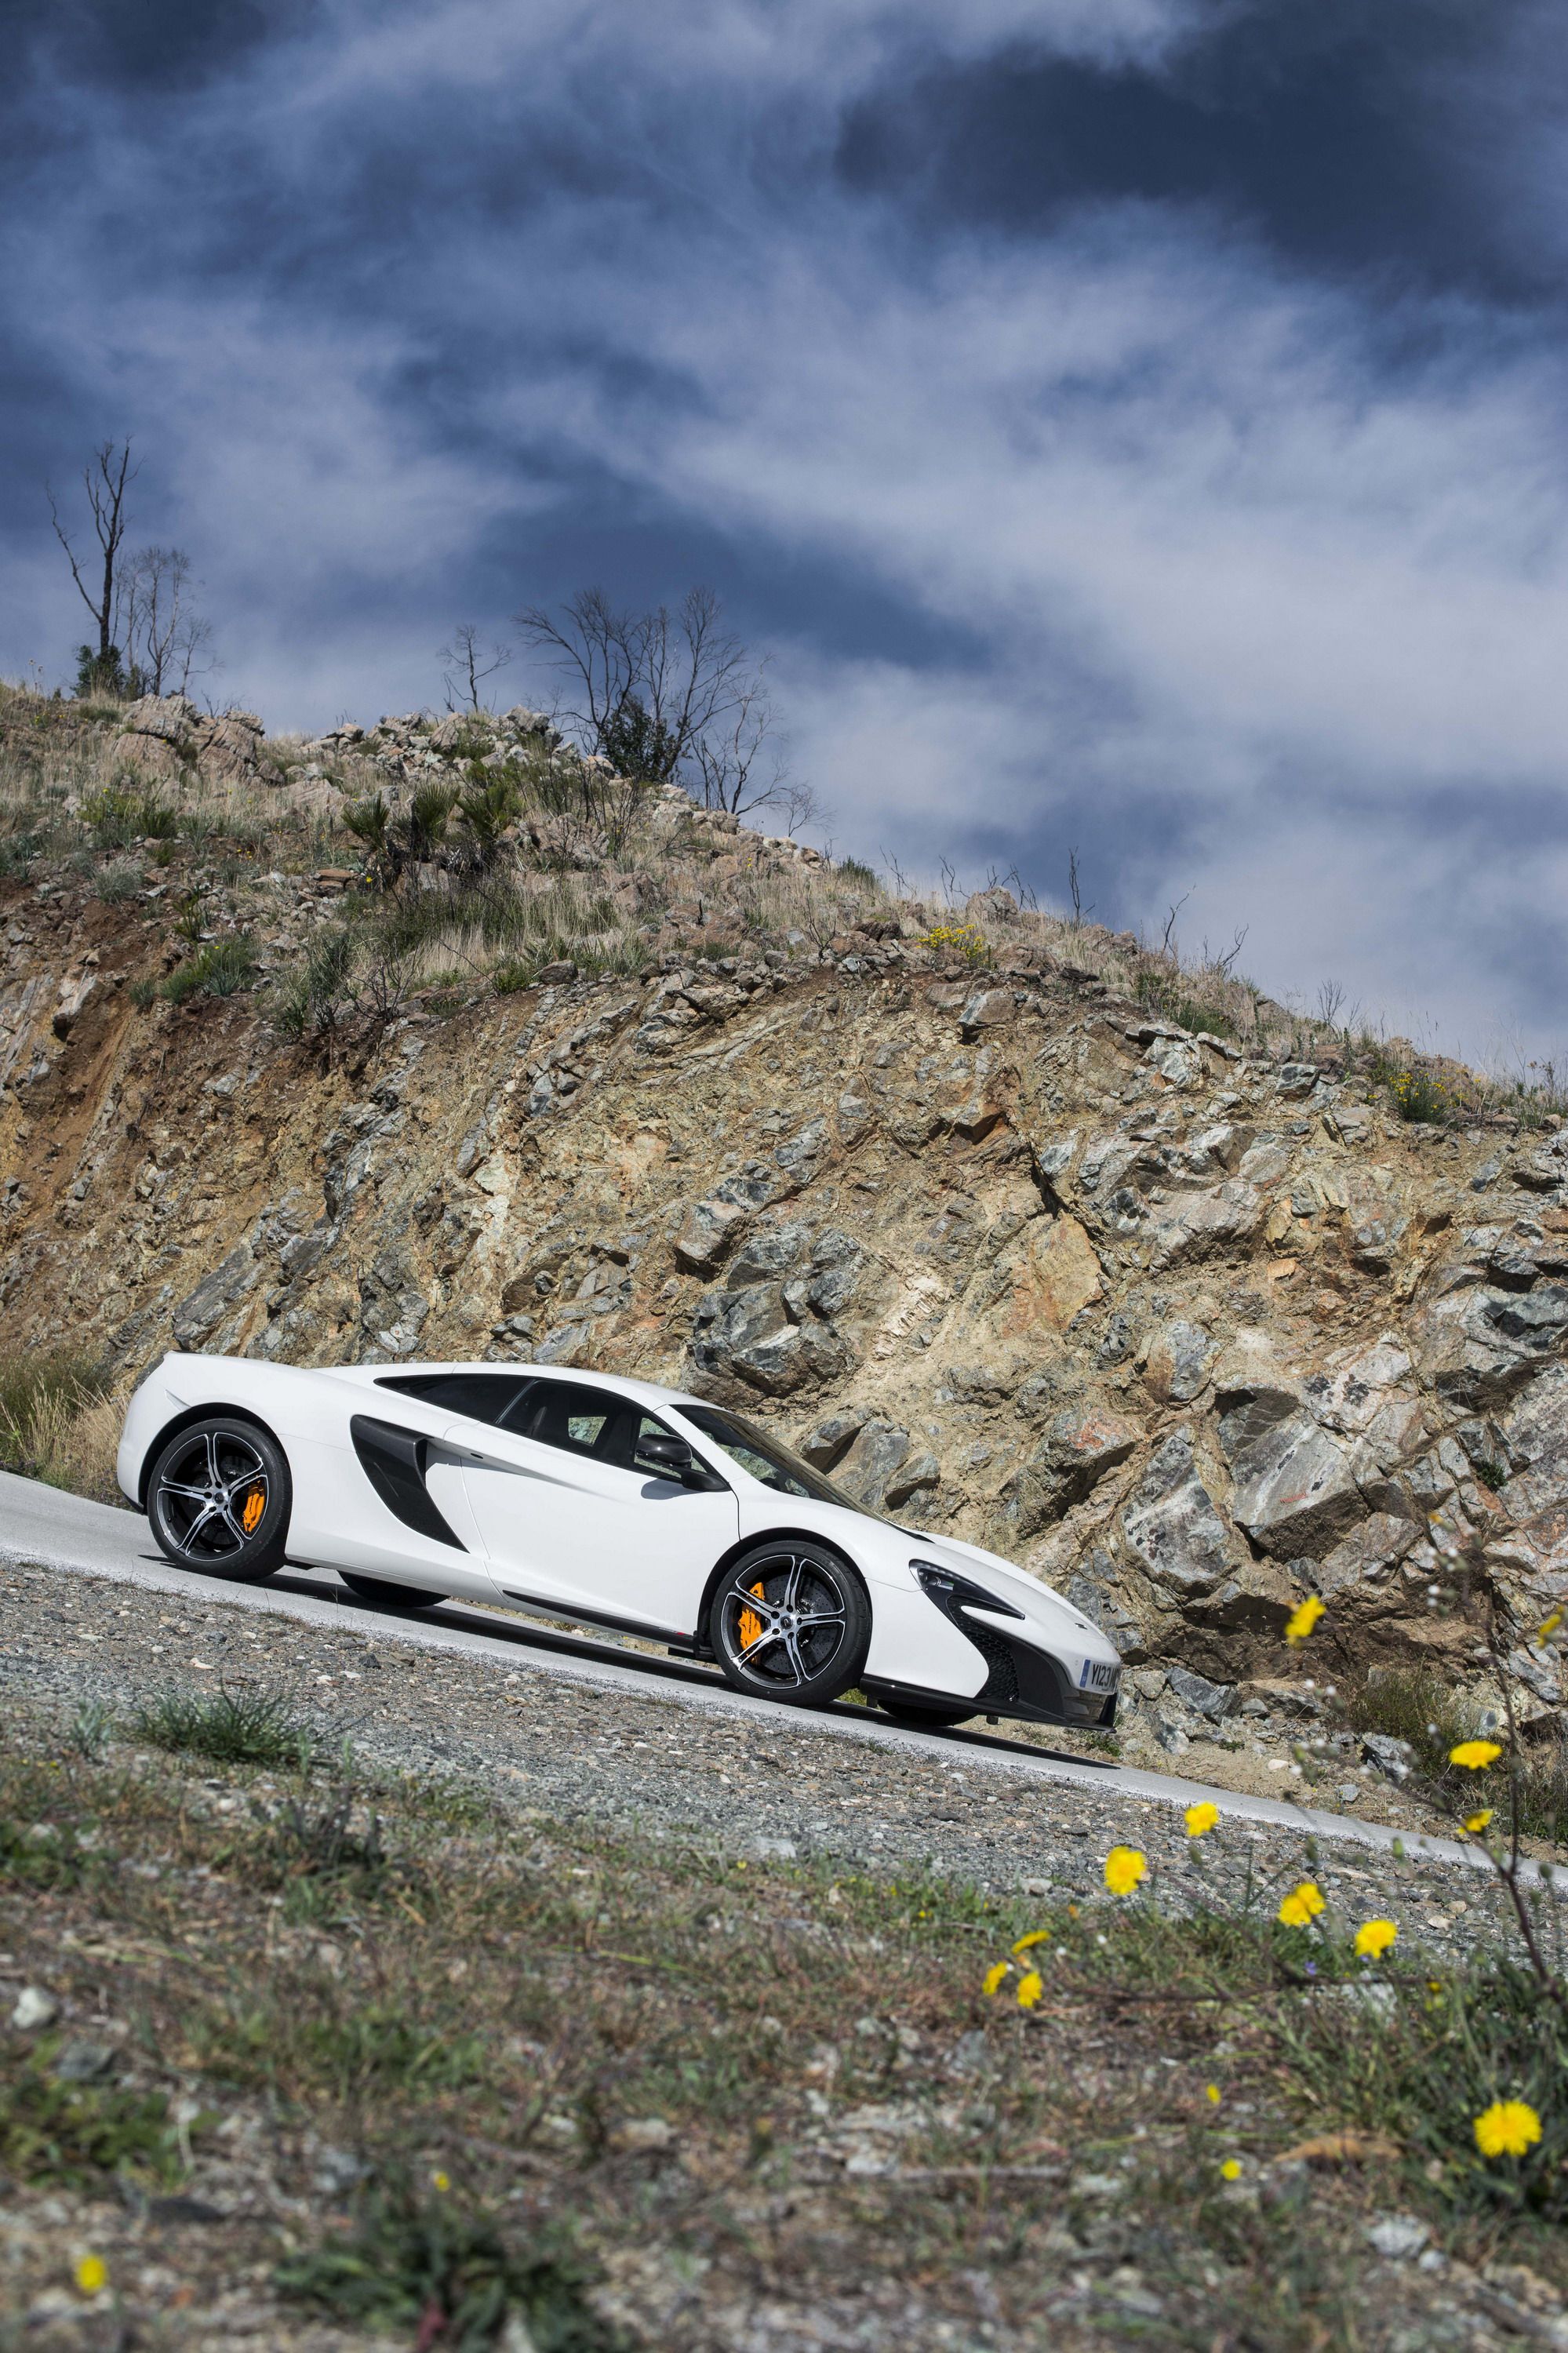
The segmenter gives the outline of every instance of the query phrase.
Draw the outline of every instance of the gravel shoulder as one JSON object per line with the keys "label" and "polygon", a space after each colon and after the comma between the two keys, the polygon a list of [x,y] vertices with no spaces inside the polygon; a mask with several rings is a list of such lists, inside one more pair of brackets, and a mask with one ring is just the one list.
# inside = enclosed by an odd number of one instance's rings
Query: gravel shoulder
{"label": "gravel shoulder", "polygon": [[1213,1901],[1252,1905],[1308,1870],[1346,1915],[1391,1915],[1436,1953],[1458,1955],[1509,1932],[1499,1891],[1472,1865],[1320,1842],[1310,1852],[1306,1829],[1227,1819],[1201,1843],[1188,1841],[1179,1808],[1118,1789],[1045,1780],[1033,1763],[980,1745],[895,1746],[790,1716],[725,1712],[677,1683],[587,1683],[519,1656],[424,1648],[407,1621],[388,1616],[374,1632],[311,1624],[237,1600],[191,1600],[35,1563],[0,1561],[0,1691],[62,1727],[87,1704],[126,1715],[154,1694],[231,1688],[281,1694],[324,1743],[344,1744],[381,1773],[473,1781],[509,1810],[629,1829],[652,1842],[678,1835],[739,1856],[814,1859],[895,1876],[916,1866],[984,1889],[1102,1901],[1102,1861],[1113,1843],[1135,1844],[1148,1854],[1158,1900],[1177,1910]]}

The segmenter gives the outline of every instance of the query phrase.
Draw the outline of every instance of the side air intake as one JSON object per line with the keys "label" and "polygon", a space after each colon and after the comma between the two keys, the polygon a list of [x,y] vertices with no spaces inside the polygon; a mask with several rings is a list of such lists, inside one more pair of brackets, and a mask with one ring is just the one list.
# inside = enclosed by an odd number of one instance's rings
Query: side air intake
{"label": "side air intake", "polygon": [[360,1464],[381,1500],[397,1519],[425,1537],[459,1550],[467,1550],[440,1512],[424,1482],[430,1440],[423,1435],[370,1417],[355,1415],[350,1421],[350,1433]]}

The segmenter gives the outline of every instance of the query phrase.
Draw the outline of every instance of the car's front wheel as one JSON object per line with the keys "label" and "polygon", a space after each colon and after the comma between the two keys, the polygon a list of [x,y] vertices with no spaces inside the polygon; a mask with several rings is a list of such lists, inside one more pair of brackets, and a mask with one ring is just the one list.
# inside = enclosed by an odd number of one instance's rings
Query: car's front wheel
{"label": "car's front wheel", "polygon": [[858,1682],[869,1648],[872,1627],[870,1601],[856,1572],[829,1548],[808,1542],[780,1541],[755,1545],[731,1567],[709,1606],[708,1638],[726,1681],[739,1691],[796,1705],[825,1705]]}
{"label": "car's front wheel", "polygon": [[257,1425],[238,1418],[213,1416],[186,1427],[162,1447],[147,1481],[147,1511],[154,1535],[165,1556],[176,1565],[237,1581],[260,1581],[283,1566],[292,1493],[287,1461],[276,1441]]}

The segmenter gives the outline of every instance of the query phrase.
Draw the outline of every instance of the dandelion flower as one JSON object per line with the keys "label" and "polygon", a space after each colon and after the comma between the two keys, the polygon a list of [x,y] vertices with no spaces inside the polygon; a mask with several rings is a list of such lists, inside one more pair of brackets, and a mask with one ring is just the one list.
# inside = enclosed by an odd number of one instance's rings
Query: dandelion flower
{"label": "dandelion flower", "polygon": [[443,2171],[433,2171],[430,2178],[432,2185],[438,2192],[444,2194],[450,2189],[450,2177]]}
{"label": "dandelion flower", "polygon": [[1032,2009],[1039,2000],[1044,1989],[1042,1977],[1038,1971],[1031,1970],[1022,1975],[1017,1989],[1017,2000],[1020,2006]]}
{"label": "dandelion flower", "polygon": [[1210,2084],[1205,2088],[1205,2096],[1212,2105],[1217,2105],[1221,2104],[1222,2094],[1220,2089],[1215,2084]]}
{"label": "dandelion flower", "polygon": [[1044,1930],[1038,1930],[1029,1932],[1017,1940],[1011,1948],[1014,1956],[1021,1955],[1026,1950],[1044,1941],[1049,1941],[1051,1932]]}
{"label": "dandelion flower", "polygon": [[1396,1941],[1399,1931],[1396,1924],[1387,1919],[1373,1919],[1363,1923],[1358,1930],[1355,1939],[1355,1951],[1361,1957],[1376,1959]]}
{"label": "dandelion flower", "polygon": [[1287,1642],[1293,1647],[1306,1641],[1311,1634],[1317,1623],[1325,1613],[1323,1602],[1316,1596],[1311,1594],[1294,1610],[1287,1623],[1285,1633]]}
{"label": "dandelion flower", "polygon": [[1325,1907],[1325,1900],[1315,1883],[1307,1881],[1298,1883],[1281,1902],[1277,1916],[1284,1925],[1305,1928]]}
{"label": "dandelion flower", "polygon": [[1473,1835],[1478,1835],[1489,1827],[1494,1817],[1494,1810],[1488,1808],[1480,1810],[1467,1818],[1463,1825],[1465,1831]]}
{"label": "dandelion flower", "polygon": [[1112,1848],[1107,1857],[1104,1867],[1105,1883],[1109,1892],[1119,1896],[1130,1894],[1147,1874],[1147,1859],[1140,1851],[1119,1845]]}
{"label": "dandelion flower", "polygon": [[84,2295],[96,2295],[106,2286],[108,2279],[108,2270],[103,2259],[95,2253],[82,2255],[75,2265],[74,2277],[77,2288]]}
{"label": "dandelion flower", "polygon": [[1500,1757],[1502,1750],[1496,1742],[1477,1738],[1462,1742],[1450,1749],[1449,1762],[1472,1770],[1480,1770],[1489,1766]]}
{"label": "dandelion flower", "polygon": [[1540,2115],[1526,2102],[1516,2100],[1496,2102],[1474,2120],[1474,2136],[1480,2153],[1489,2159],[1503,2156],[1520,2157],[1543,2136]]}
{"label": "dandelion flower", "polygon": [[1222,2162],[1219,2169],[1222,2177],[1226,2182],[1234,2182],[1240,2178],[1243,2168],[1240,2161],[1232,2156]]}
{"label": "dandelion flower", "polygon": [[1219,1810],[1213,1802],[1204,1800],[1187,1809],[1184,1817],[1186,1831],[1190,1839],[1201,1838],[1215,1828],[1219,1820]]}
{"label": "dandelion flower", "polygon": [[982,1982],[984,1993],[988,1996],[994,1996],[1009,1974],[1010,1965],[1005,1961],[999,1961],[988,1970]]}

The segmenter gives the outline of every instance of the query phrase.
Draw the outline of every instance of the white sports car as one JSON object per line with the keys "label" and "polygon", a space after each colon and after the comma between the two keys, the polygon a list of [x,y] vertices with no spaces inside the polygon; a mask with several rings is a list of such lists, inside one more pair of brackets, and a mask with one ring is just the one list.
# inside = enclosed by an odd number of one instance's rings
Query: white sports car
{"label": "white sports car", "polygon": [[422,1608],[455,1596],[654,1639],[677,1654],[714,1660],[735,1688],[794,1704],[824,1704],[856,1684],[892,1715],[932,1725],[982,1714],[1058,1724],[1110,1725],[1121,1671],[1116,1649],[1066,1600],[989,1552],[899,1525],[852,1501],[770,1433],[734,1410],[639,1381],[562,1368],[469,1364],[295,1369],[243,1358],[168,1354],[133,1395],[118,1454],[118,1479],[173,1563],[239,1581],[264,1578],[291,1560],[332,1567],[355,1591]]}

